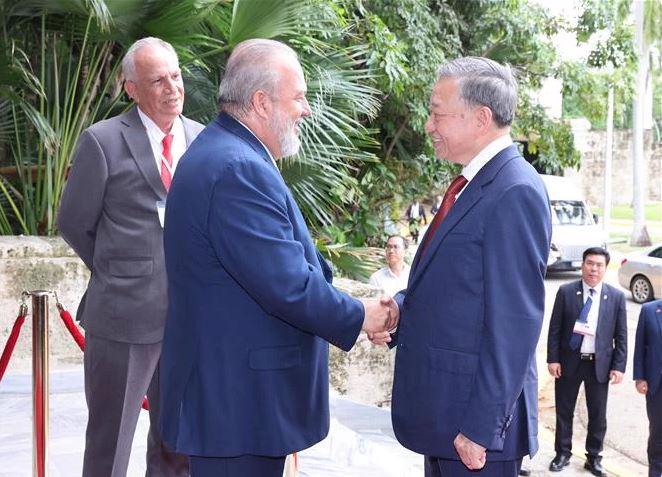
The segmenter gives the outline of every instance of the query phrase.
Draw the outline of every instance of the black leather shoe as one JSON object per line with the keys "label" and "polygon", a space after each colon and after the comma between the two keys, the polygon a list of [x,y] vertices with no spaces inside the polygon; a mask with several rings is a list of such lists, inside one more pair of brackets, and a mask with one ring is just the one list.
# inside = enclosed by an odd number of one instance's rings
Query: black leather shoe
{"label": "black leather shoe", "polygon": [[569,465],[570,456],[562,454],[557,454],[550,464],[549,470],[553,472],[559,472],[565,467]]}
{"label": "black leather shoe", "polygon": [[531,473],[530,470],[526,469],[520,469],[518,475],[520,476],[524,476],[526,477],[530,476]]}
{"label": "black leather shoe", "polygon": [[604,470],[599,459],[593,459],[589,458],[584,465],[584,468],[589,471],[594,475],[598,477],[607,477],[607,473]]}

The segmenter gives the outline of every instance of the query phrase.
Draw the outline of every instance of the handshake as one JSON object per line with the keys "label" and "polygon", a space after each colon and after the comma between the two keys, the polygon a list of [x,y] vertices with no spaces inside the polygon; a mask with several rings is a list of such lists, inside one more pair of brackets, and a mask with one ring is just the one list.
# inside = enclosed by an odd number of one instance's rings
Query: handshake
{"label": "handshake", "polygon": [[399,309],[397,304],[393,298],[384,296],[379,299],[367,299],[361,300],[364,306],[365,312],[364,320],[362,330],[366,332],[369,339],[373,344],[381,345],[391,342],[391,332],[397,327],[399,319]]}

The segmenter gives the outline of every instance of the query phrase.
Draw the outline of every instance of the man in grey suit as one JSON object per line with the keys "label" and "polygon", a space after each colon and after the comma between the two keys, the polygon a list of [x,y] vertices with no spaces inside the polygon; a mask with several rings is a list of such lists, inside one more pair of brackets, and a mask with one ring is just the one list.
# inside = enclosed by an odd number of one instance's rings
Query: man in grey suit
{"label": "man in grey suit", "polygon": [[167,284],[163,251],[162,215],[168,190],[179,159],[204,126],[182,116],[184,89],[177,56],[171,45],[157,38],[143,38],[132,45],[123,60],[124,90],[136,104],[131,110],[116,117],[96,123],[82,133],[62,199],[58,220],[60,233],[92,272],[88,287],[78,309],[78,316],[86,332],[84,363],[88,420],[83,468],[83,477],[122,477],[126,475],[133,438],[144,394],[149,400],[150,426],[147,447],[147,477],[189,476],[187,457],[168,452],[162,444],[158,426],[158,417],[160,408],[158,370],[167,305]]}
{"label": "man in grey suit", "polygon": [[555,379],[556,427],[555,446],[556,456],[550,464],[550,471],[559,472],[569,463],[572,444],[572,421],[580,384],[584,383],[588,413],[585,468],[598,477],[606,475],[601,464],[601,453],[607,425],[606,411],[609,381],[616,385],[622,381],[626,365],[627,351],[627,329],[624,293],[602,281],[610,258],[609,254],[604,248],[594,247],[583,251],[582,279],[561,286],[558,291],[551,316],[547,346],[548,371]]}

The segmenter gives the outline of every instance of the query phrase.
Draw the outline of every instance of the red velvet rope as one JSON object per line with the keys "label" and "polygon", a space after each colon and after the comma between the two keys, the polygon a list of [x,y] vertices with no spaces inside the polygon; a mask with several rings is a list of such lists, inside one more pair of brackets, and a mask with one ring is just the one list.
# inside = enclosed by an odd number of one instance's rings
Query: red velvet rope
{"label": "red velvet rope", "polygon": [[71,336],[78,346],[82,352],[85,348],[85,338],[78,328],[75,324],[72,318],[70,313],[63,308],[59,307],[58,308],[60,312],[60,316],[65,326],[69,332]]}
{"label": "red velvet rope", "polygon": [[[57,302],[57,306],[60,313],[60,316],[65,326],[73,339],[81,350],[81,351],[85,351],[85,338],[74,322],[69,312],[63,308],[61,304]],[[149,410],[149,406],[148,401],[146,397],[144,397],[141,406],[145,410]]]}
{"label": "red velvet rope", "polygon": [[15,321],[8,339],[0,359],[0,381],[2,380],[20,333],[20,331],[25,321],[27,309],[22,305],[20,309],[19,314]]}

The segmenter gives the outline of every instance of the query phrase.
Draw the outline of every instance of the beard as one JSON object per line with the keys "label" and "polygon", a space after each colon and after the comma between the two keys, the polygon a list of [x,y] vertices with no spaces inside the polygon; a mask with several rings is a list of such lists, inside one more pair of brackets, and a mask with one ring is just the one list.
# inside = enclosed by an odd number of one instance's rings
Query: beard
{"label": "beard", "polygon": [[301,143],[299,138],[295,131],[295,126],[298,120],[288,120],[282,113],[278,112],[272,121],[271,127],[275,131],[278,138],[281,156],[282,157],[286,157],[294,155],[298,153]]}

